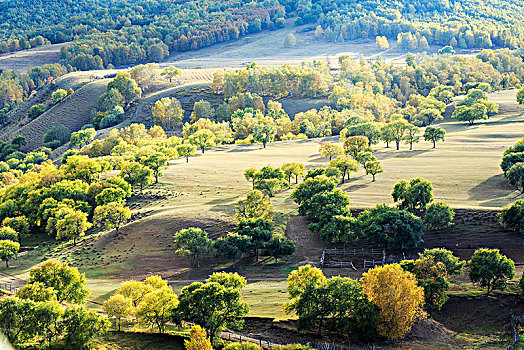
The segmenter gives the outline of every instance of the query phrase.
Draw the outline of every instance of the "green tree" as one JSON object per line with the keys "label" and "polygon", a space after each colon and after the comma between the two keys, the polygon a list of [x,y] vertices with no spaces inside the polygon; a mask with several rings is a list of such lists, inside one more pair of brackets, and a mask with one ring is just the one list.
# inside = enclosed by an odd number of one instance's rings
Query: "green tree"
{"label": "green tree", "polygon": [[202,118],[213,119],[215,116],[215,111],[210,102],[204,100],[200,100],[196,102],[195,102],[193,106],[193,110],[190,117],[191,122],[193,123]]}
{"label": "green tree", "polygon": [[344,141],[344,151],[346,155],[350,155],[353,159],[357,159],[359,154],[372,151],[373,150],[369,147],[370,143],[369,139],[365,136],[351,136]]}
{"label": "green tree", "polygon": [[354,231],[355,219],[348,215],[336,215],[332,216],[330,220],[320,228],[320,238],[324,241],[333,243],[337,243],[342,242],[346,244],[350,244],[356,242],[359,238]]}
{"label": "green tree", "polygon": [[321,142],[320,146],[319,151],[322,157],[330,158],[329,159],[330,162],[334,156],[335,157],[336,157],[343,154],[344,151],[342,146],[338,145],[328,142]]}
{"label": "green tree", "polygon": [[208,333],[212,342],[221,330],[227,327],[231,328],[242,326],[243,318],[248,312],[249,308],[248,304],[241,301],[241,294],[239,289],[222,285],[216,282],[196,282],[188,286],[183,288],[180,294],[179,299],[178,311],[182,319],[193,322],[203,327]]}
{"label": "green tree", "polygon": [[202,129],[200,130],[199,130],[189,137],[189,142],[202,150],[202,154],[203,152],[204,154],[205,148],[209,148],[215,146],[215,143],[216,137],[213,132],[207,129]]}
{"label": "green tree", "polygon": [[518,104],[524,104],[524,86],[517,92],[516,96],[516,100]]}
{"label": "green tree", "polygon": [[11,143],[15,148],[19,150],[21,148],[27,145],[27,142],[25,137],[21,135],[16,135],[11,141]]}
{"label": "green tree", "polygon": [[257,218],[261,218],[265,219],[272,220],[273,216],[273,207],[270,200],[268,196],[263,194],[260,190],[253,190],[248,193],[246,199],[239,201],[236,207],[235,219],[238,221],[245,219]]}
{"label": "green tree", "polygon": [[511,167],[508,171],[506,175],[506,176],[508,180],[511,185],[516,187],[521,193],[524,193],[524,163],[517,163]]}
{"label": "green tree", "polygon": [[277,133],[277,128],[273,125],[268,123],[264,123],[260,122],[255,125],[253,129],[253,136],[255,141],[260,142],[263,144],[263,148],[266,148],[267,143],[269,143],[273,142]]}
{"label": "green tree", "polygon": [[44,283],[38,282],[34,282],[25,285],[16,291],[16,296],[22,299],[28,299],[32,300],[36,302],[57,301],[56,292],[53,287],[47,287]]}
{"label": "green tree", "polygon": [[297,185],[291,194],[291,198],[299,205],[299,215],[306,215],[310,211],[312,206],[311,201],[312,197],[316,194],[321,193],[327,191],[331,191],[336,188],[337,181],[333,179],[329,178],[324,175],[319,175],[319,176],[308,178],[302,183]]}
{"label": "green tree", "polygon": [[168,79],[171,84],[173,78],[178,77],[179,77],[182,75],[182,71],[178,68],[175,67],[171,65],[163,69],[161,75]]}
{"label": "green tree", "polygon": [[31,120],[35,119],[44,113],[46,110],[45,106],[42,104],[36,104],[38,105],[33,105],[29,110],[27,114],[27,115]]}
{"label": "green tree", "polygon": [[51,94],[51,104],[55,105],[56,104],[60,102],[66,97],[67,97],[67,91],[62,89],[58,89]]}
{"label": "green tree", "polygon": [[294,47],[296,44],[296,40],[295,36],[291,33],[287,35],[284,41],[284,46],[287,47]]}
{"label": "green tree", "polygon": [[434,260],[433,256],[427,256],[419,259],[414,262],[414,266],[412,272],[416,278],[420,287],[424,288],[425,308],[429,311],[436,310],[440,310],[441,308],[448,299],[446,292],[449,290],[449,283],[447,280],[447,271],[445,265],[442,263]]}
{"label": "green tree", "polygon": [[499,213],[501,223],[504,228],[514,231],[524,233],[524,200],[520,199],[515,202],[509,207],[504,207],[500,214]]}
{"label": "green tree", "polygon": [[153,182],[153,171],[148,167],[141,164],[137,162],[132,162],[124,161],[120,166],[120,172],[118,175],[123,178],[126,182],[130,184],[132,188],[138,186],[141,191],[144,186]]}
{"label": "green tree", "polygon": [[82,306],[73,306],[65,310],[60,325],[64,333],[64,340],[68,348],[73,349],[83,349],[89,346],[93,339],[104,334],[109,327],[109,322],[106,318],[94,311],[88,310]]}
{"label": "green tree", "polygon": [[278,259],[287,256],[294,254],[295,250],[296,250],[296,246],[295,242],[287,238],[287,237],[276,234],[274,234],[271,238],[263,247],[261,251],[261,256],[270,256],[274,258],[277,263]]}
{"label": "green tree", "polygon": [[324,275],[321,269],[308,265],[304,265],[294,270],[288,275],[287,280],[288,287],[287,288],[289,301],[283,304],[283,308],[286,313],[290,313],[296,310],[297,304],[302,294],[308,289],[314,289],[326,283],[327,279]]}
{"label": "green tree", "polygon": [[0,258],[1,260],[6,262],[6,267],[9,267],[8,261],[12,259],[17,257],[20,247],[20,243],[9,240],[0,240]]}
{"label": "green tree", "polygon": [[196,152],[196,148],[194,145],[190,144],[181,144],[183,145],[178,145],[176,148],[176,150],[179,156],[184,157],[186,157],[186,162],[188,162],[190,156],[195,156]]}
{"label": "green tree", "polygon": [[358,217],[355,226],[355,230],[360,234],[365,236],[369,242],[377,246],[384,247],[391,249],[404,249],[417,247],[422,241],[421,239],[424,227],[422,220],[411,213],[406,211],[388,207],[387,205],[378,205],[373,208],[362,212]]}
{"label": "green tree", "polygon": [[215,256],[231,260],[235,266],[237,259],[241,257],[247,252],[251,249],[252,241],[251,237],[234,233],[229,233],[226,237],[222,237],[218,239],[214,242],[213,246],[216,252]]}
{"label": "green tree", "polygon": [[133,305],[130,299],[125,297],[120,294],[113,294],[108,300],[103,303],[103,309],[109,318],[115,318],[117,326],[118,331],[121,331],[121,326],[122,320],[129,319],[133,310]]}
{"label": "green tree", "polygon": [[255,188],[255,182],[257,179],[257,175],[259,171],[258,169],[254,168],[249,168],[244,171],[244,176],[246,180],[252,182],[252,187],[254,191]]}
{"label": "green tree", "polygon": [[93,220],[95,225],[99,227],[103,226],[106,230],[110,230],[114,228],[116,231],[116,237],[119,233],[119,228],[127,222],[131,217],[131,213],[129,208],[124,206],[121,202],[111,202],[101,206],[96,206],[93,216]]}
{"label": "green tree", "polygon": [[354,171],[358,171],[358,165],[357,161],[347,156],[340,156],[330,161],[329,166],[329,167],[338,169],[341,172],[342,176],[341,182],[344,183],[346,175],[347,175],[348,180],[350,178],[350,174]]}
{"label": "green tree", "polygon": [[69,142],[69,147],[78,147],[80,148],[88,144],[93,141],[95,136],[96,136],[96,130],[93,128],[90,128],[82,130],[72,133]]}
{"label": "green tree", "polygon": [[166,287],[159,288],[145,295],[139,304],[136,310],[136,316],[139,322],[140,323],[149,326],[155,326],[161,334],[165,332],[166,323],[173,318],[178,302],[177,297],[170,286],[164,286]]}
{"label": "green tree", "polygon": [[166,168],[166,164],[168,160],[168,158],[165,154],[158,152],[157,152],[144,159],[143,161],[144,165],[148,166],[153,172],[153,176],[155,177],[155,183],[158,183],[158,180],[159,176],[163,175],[162,170]]}
{"label": "green tree", "polygon": [[419,141],[419,136],[417,135],[420,129],[417,126],[410,124],[406,127],[404,139],[406,143],[410,145],[410,150],[414,149],[413,148],[413,143],[418,143]]}
{"label": "green tree", "polygon": [[444,203],[440,202],[433,202],[428,205],[426,211],[424,218],[424,223],[427,228],[434,230],[444,229],[453,225],[453,221],[455,214],[454,210],[448,205]]}
{"label": "green tree", "polygon": [[419,253],[419,257],[422,258],[431,257],[435,262],[439,262],[443,263],[449,276],[458,276],[462,274],[462,271],[466,263],[465,261],[460,261],[458,257],[454,256],[452,252],[446,249],[442,248],[436,248],[432,249],[425,249],[423,253]]}
{"label": "green tree", "polygon": [[471,106],[463,105],[457,105],[453,113],[452,114],[452,118],[455,118],[460,121],[467,121],[472,126],[476,120],[488,119],[487,108],[483,103],[479,102],[474,102]]}
{"label": "green tree", "polygon": [[97,108],[100,112],[105,113],[113,111],[117,107],[125,105],[125,99],[119,91],[119,90],[113,88],[108,90],[99,97]]}
{"label": "green tree", "polygon": [[251,238],[251,244],[250,249],[252,250],[255,257],[256,261],[258,261],[259,254],[259,250],[263,248],[268,241],[272,238],[273,234],[273,226],[271,221],[266,219],[260,218],[255,219],[245,219],[239,222],[238,226],[234,231],[240,235],[247,236]]}
{"label": "green tree", "polygon": [[17,231],[16,231],[12,228],[8,226],[2,226],[4,227],[0,227],[0,240],[8,240],[16,242],[18,242],[19,238]]}
{"label": "green tree", "polygon": [[67,263],[61,263],[57,260],[53,259],[44,262],[37,267],[31,269],[28,283],[41,282],[47,287],[53,288],[57,294],[57,300],[61,303],[65,301],[72,303],[82,303],[86,301],[90,292],[86,285],[87,284],[85,274],[80,274],[77,268],[69,267]]}
{"label": "green tree", "polygon": [[498,249],[488,249],[483,248],[476,250],[468,264],[469,268],[469,278],[473,283],[477,283],[482,287],[487,287],[487,295],[495,289],[505,289],[507,280],[513,278],[515,271],[515,266],[513,261],[500,253]]}
{"label": "green tree", "polygon": [[88,222],[88,214],[85,213],[79,210],[75,210],[67,207],[59,210],[56,217],[56,221],[54,225],[56,232],[56,239],[69,238],[73,238],[73,245],[76,245],[76,239],[85,235],[85,231],[90,228],[92,224]]}
{"label": "green tree", "polygon": [[156,125],[158,125],[167,130],[174,130],[182,124],[184,113],[182,106],[179,101],[175,98],[170,98],[166,97],[156,101],[152,108],[152,114]]}
{"label": "green tree", "polygon": [[411,179],[409,183],[405,180],[399,181],[393,188],[392,196],[394,201],[399,203],[399,208],[411,211],[420,210],[425,210],[427,205],[433,201],[433,188],[431,182],[419,177]]}
{"label": "green tree", "polygon": [[426,108],[421,111],[413,118],[416,125],[423,126],[428,126],[434,123],[435,121],[443,119],[443,117],[439,109],[433,108]]}
{"label": "green tree", "polygon": [[366,173],[367,175],[371,174],[372,176],[372,182],[375,182],[375,176],[380,173],[382,173],[384,172],[380,162],[378,161],[370,161],[372,162],[367,162],[365,166]]}
{"label": "green tree", "polygon": [[193,265],[200,267],[200,257],[205,254],[211,251],[212,245],[212,241],[208,237],[206,232],[199,228],[189,228],[187,229],[183,229],[176,233],[174,238],[175,248],[175,254],[189,256],[192,260]]}
{"label": "green tree", "polygon": [[396,141],[396,149],[399,150],[400,144],[401,141],[405,138],[408,128],[410,128],[410,123],[406,120],[402,118],[399,118],[389,123],[389,132],[391,136],[392,141]]}
{"label": "green tree", "polygon": [[436,146],[436,142],[445,140],[445,138],[446,130],[440,127],[427,126],[425,130],[424,135],[424,139],[429,142],[429,141],[433,142],[433,148],[437,147]]}
{"label": "green tree", "polygon": [[301,163],[294,162],[292,163],[284,163],[281,168],[288,180],[288,184],[291,184],[291,176],[295,176],[296,183],[298,183],[298,178],[299,176],[303,176],[305,173],[305,165]]}
{"label": "green tree", "polygon": [[110,187],[104,189],[98,194],[95,197],[95,201],[98,206],[102,206],[114,202],[121,203],[125,203],[125,198],[128,197],[128,193],[120,187]]}
{"label": "green tree", "polygon": [[129,105],[135,100],[141,97],[142,91],[138,86],[135,80],[133,80],[128,72],[124,71],[119,71],[115,79],[109,83],[107,87],[107,91],[114,89],[118,90],[124,98],[126,104]]}

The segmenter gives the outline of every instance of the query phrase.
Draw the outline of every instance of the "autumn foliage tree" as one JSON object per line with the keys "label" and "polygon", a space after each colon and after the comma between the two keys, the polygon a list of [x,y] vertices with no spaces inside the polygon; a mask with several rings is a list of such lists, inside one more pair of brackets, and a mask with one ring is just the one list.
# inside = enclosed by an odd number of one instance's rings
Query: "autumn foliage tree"
{"label": "autumn foliage tree", "polygon": [[377,324],[378,333],[385,337],[393,339],[401,339],[409,332],[416,321],[425,318],[424,305],[424,289],[418,285],[415,277],[412,273],[405,271],[397,264],[391,264],[372,269],[365,273],[361,279],[363,292],[368,296],[369,300],[377,305],[380,309],[380,313]]}

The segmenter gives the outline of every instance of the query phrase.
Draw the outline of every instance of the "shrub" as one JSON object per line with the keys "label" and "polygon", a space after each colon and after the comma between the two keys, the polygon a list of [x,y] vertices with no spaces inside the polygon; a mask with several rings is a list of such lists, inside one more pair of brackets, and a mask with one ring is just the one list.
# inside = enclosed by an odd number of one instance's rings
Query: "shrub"
{"label": "shrub", "polygon": [[44,136],[43,140],[45,144],[46,143],[53,142],[51,141],[57,140],[61,143],[59,144],[62,145],[68,142],[71,136],[71,132],[65,125],[61,124],[60,125],[54,126],[50,128]]}
{"label": "shrub", "polygon": [[452,221],[453,221],[455,214],[454,210],[446,204],[441,202],[436,202],[428,205],[424,220],[424,222],[427,228],[434,230],[444,229],[453,225]]}
{"label": "shrub", "polygon": [[227,345],[226,345],[223,350],[260,350],[260,348],[258,345],[251,343],[232,343]]}
{"label": "shrub", "polygon": [[28,116],[31,120],[35,119],[44,113],[46,110],[45,106],[42,104],[38,104],[33,106],[29,109],[29,110],[27,114]]}
{"label": "shrub", "polygon": [[519,293],[523,298],[524,296],[524,273],[523,273],[520,278],[519,281],[518,285],[519,289]]}
{"label": "shrub", "polygon": [[53,105],[58,103],[62,101],[64,98],[68,96],[67,91],[66,91],[62,89],[57,89],[59,90],[54,91],[51,96],[51,102]]}
{"label": "shrub", "polygon": [[503,227],[510,230],[519,232],[524,233],[524,199],[518,200],[509,207],[504,207],[499,215],[501,223]]}

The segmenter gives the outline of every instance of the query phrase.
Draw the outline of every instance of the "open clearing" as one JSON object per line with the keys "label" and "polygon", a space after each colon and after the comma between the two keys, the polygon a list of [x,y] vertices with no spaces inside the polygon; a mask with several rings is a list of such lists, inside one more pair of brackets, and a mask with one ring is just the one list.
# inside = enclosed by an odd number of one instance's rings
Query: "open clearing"
{"label": "open clearing", "polygon": [[15,70],[21,73],[26,73],[28,67],[36,67],[51,63],[57,63],[60,59],[60,50],[63,45],[67,45],[69,43],[46,45],[11,53],[0,54],[0,70]]}

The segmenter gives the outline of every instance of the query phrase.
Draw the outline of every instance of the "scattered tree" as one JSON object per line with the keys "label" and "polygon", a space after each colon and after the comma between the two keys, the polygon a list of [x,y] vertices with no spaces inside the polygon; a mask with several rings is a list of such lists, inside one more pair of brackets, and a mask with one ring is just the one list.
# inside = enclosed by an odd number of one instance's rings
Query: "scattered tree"
{"label": "scattered tree", "polygon": [[469,272],[469,278],[473,283],[477,283],[482,287],[487,287],[487,295],[495,289],[505,289],[507,280],[513,278],[515,271],[515,266],[513,261],[500,253],[498,249],[488,249],[483,248],[476,250],[468,264],[470,269]]}
{"label": "scattered tree", "polygon": [[181,230],[175,234],[174,240],[175,244],[175,254],[189,256],[191,259],[193,264],[200,268],[200,257],[210,251],[212,246],[212,241],[208,237],[206,232],[199,228],[190,228]]}
{"label": "scattered tree", "polygon": [[436,146],[436,142],[445,140],[445,138],[446,130],[440,127],[427,126],[425,130],[424,135],[424,139],[429,142],[429,141],[433,142],[433,148],[437,147]]}

